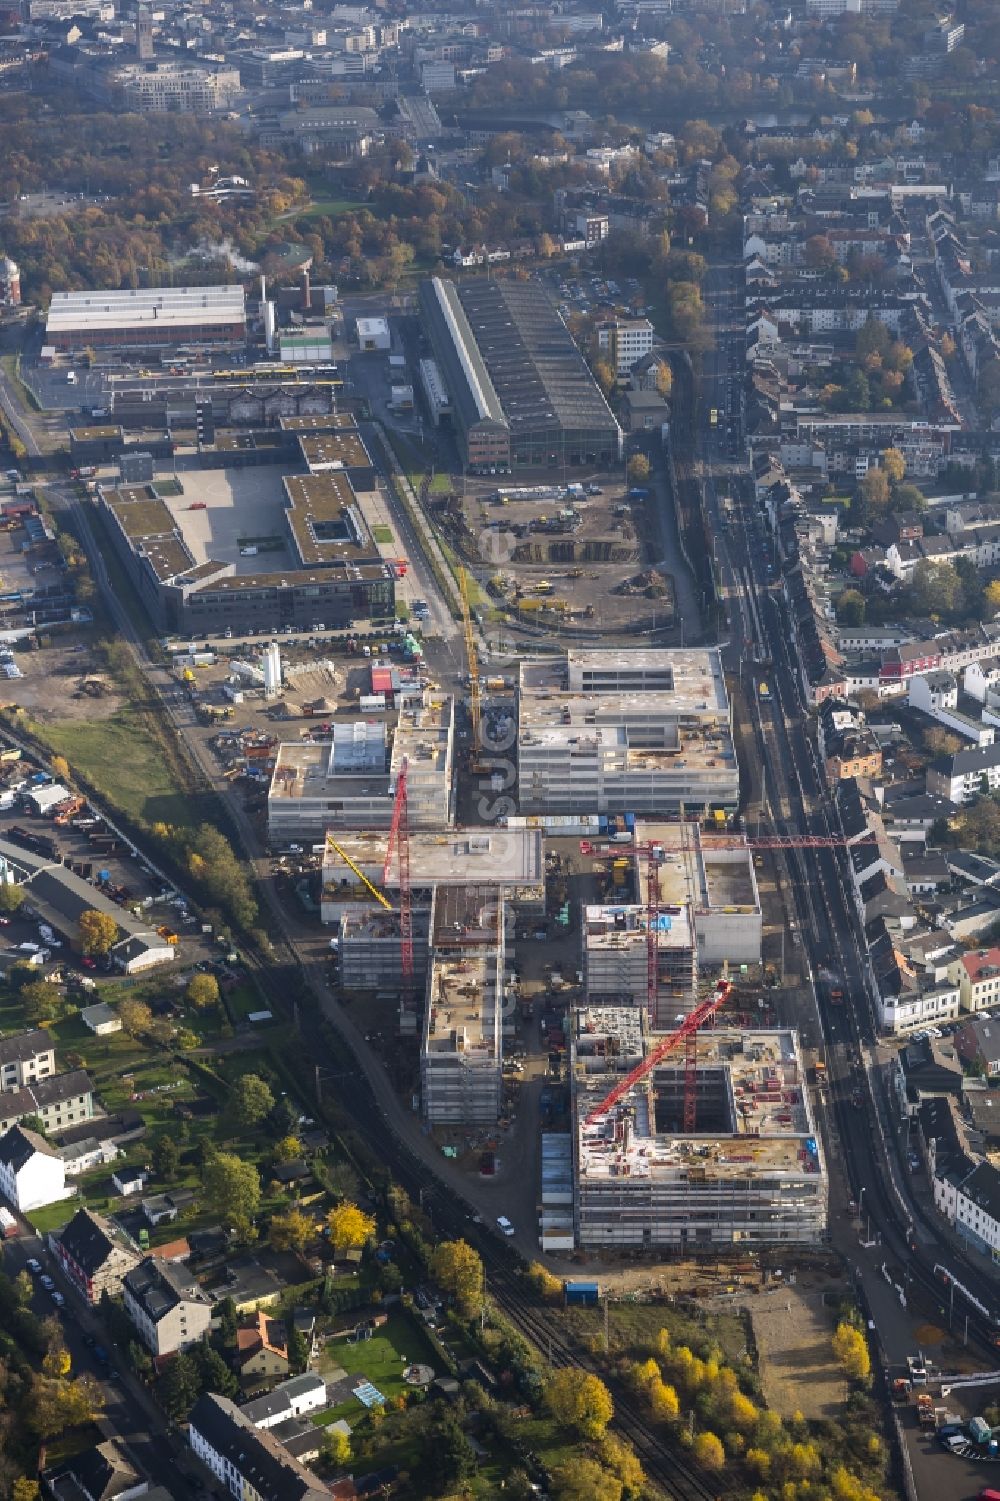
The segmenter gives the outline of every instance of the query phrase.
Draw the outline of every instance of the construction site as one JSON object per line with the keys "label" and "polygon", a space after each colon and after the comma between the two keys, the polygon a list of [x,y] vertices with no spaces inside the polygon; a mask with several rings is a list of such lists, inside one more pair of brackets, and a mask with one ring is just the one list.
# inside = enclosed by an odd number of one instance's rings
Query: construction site
{"label": "construction site", "polygon": [[[783,1029],[734,1031],[710,1022],[731,988],[723,981],[711,999],[702,1003],[667,1036],[649,1029],[643,1007],[582,1005],[573,1017],[570,1057],[573,1095],[572,1134],[562,1145],[573,1166],[572,1236],[580,1248],[660,1248],[680,1251],[769,1244],[817,1244],[827,1225],[827,1177],[795,1031]],[[567,1207],[543,1206],[543,1239],[569,1231]]]}

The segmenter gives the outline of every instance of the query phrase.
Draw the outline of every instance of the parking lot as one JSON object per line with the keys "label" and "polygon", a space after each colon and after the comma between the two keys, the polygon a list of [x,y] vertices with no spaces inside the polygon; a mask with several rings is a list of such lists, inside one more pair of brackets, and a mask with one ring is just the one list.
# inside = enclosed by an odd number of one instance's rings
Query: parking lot
{"label": "parking lot", "polygon": [[[141,857],[133,856],[127,843],[116,835],[89,806],[84,806],[70,823],[60,827],[50,818],[38,817],[21,804],[0,812],[0,838],[37,855],[20,833],[51,842],[51,861],[64,863],[151,928],[167,926],[179,934],[178,956],[190,963],[209,951],[197,917],[188,912],[185,898],[160,879]],[[38,917],[32,907],[30,885],[23,909],[3,919],[3,948],[0,963],[5,967],[28,958],[47,976],[61,970],[63,979],[100,973],[102,966],[73,952],[77,936],[74,923],[51,920],[52,938],[40,938]]]}

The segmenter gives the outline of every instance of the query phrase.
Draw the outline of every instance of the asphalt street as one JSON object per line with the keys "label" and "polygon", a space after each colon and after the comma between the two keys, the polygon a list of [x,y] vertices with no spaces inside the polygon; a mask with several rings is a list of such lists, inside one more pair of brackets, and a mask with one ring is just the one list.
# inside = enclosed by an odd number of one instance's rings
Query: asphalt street
{"label": "asphalt street", "polygon": [[[894,1127],[877,1049],[878,1032],[867,955],[853,902],[844,847],[776,850],[779,888],[803,945],[795,963],[806,970],[808,985],[794,993],[794,1013],[785,1017],[813,1039],[827,1062],[829,1076],[817,1102],[831,1182],[830,1222],[832,1242],[854,1270],[857,1289],[871,1319],[880,1357],[887,1367],[900,1366],[918,1348],[917,1321],[908,1310],[915,1298],[943,1322],[953,1317],[980,1354],[995,1357],[996,1324],[959,1295],[952,1307],[936,1267],[945,1264],[989,1311],[998,1309],[997,1283],[980,1267],[961,1262],[913,1196]],[[826,783],[807,729],[807,711],[772,542],[758,519],[749,472],[733,458],[742,448],[740,408],[732,408],[733,378],[743,359],[741,342],[733,332],[738,295],[736,267],[714,266],[706,290],[719,336],[705,363],[699,448],[704,456],[705,498],[731,626],[725,664],[741,687],[750,710],[762,773],[759,806],[747,810],[748,826],[759,815],[778,833],[836,839],[838,831]],[[905,1420],[901,1429],[916,1491],[921,1497],[967,1496],[974,1477],[983,1485],[982,1469],[945,1455]],[[721,414],[717,425],[708,416],[713,407]],[[728,523],[722,500],[732,499]]]}

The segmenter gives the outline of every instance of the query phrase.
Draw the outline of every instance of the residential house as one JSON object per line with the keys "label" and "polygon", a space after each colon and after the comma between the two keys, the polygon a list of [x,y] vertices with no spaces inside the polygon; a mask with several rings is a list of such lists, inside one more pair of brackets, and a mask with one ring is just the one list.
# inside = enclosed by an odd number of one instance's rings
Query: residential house
{"label": "residential house", "polygon": [[0,1093],[23,1088],[53,1074],[55,1070],[55,1055],[51,1035],[44,1029],[38,1028],[0,1038]]}
{"label": "residential house", "polygon": [[964,953],[950,968],[951,977],[959,982],[961,1006],[963,1010],[976,1012],[995,1007],[1000,1011],[1000,947],[995,946],[989,949],[983,948]]}
{"label": "residential house", "polygon": [[185,1349],[206,1337],[211,1326],[213,1301],[185,1268],[154,1255],[145,1259],[124,1276],[122,1288],[124,1307],[146,1346],[155,1357]]}
{"label": "residential house", "polygon": [[927,791],[945,798],[955,805],[964,804],[983,791],[992,791],[1000,786],[1000,744],[974,747],[938,758],[928,766],[926,778]]}
{"label": "residential house", "polygon": [[91,1032],[98,1036],[103,1036],[112,1034],[122,1030],[122,1022],[119,1013],[111,1006],[106,1003],[101,1002],[84,1008],[80,1011],[80,1019]]}
{"label": "residential house", "polygon": [[270,1318],[262,1308],[254,1316],[250,1324],[237,1328],[236,1364],[241,1380],[246,1386],[251,1387],[286,1378],[290,1372],[286,1330],[283,1322]]}
{"label": "residential house", "polygon": [[955,1101],[945,1096],[925,1100],[917,1111],[915,1137],[910,1137],[921,1150],[932,1188],[935,1206],[951,1225],[955,1223],[960,1186],[974,1169],[976,1162],[970,1151],[965,1126]]}
{"label": "residential house", "polygon": [[141,1496],[152,1496],[148,1480],[141,1476],[126,1457],[120,1445],[113,1439],[107,1439],[42,1472],[43,1494],[53,1497],[55,1501],[130,1501]]}
{"label": "residential house", "polygon": [[67,1195],[64,1164],[56,1151],[43,1136],[16,1124],[0,1138],[0,1193],[21,1214],[64,1199]]}
{"label": "residential house", "polygon": [[47,1132],[54,1133],[93,1118],[93,1086],[89,1075],[82,1069],[38,1079],[35,1083],[0,1094],[0,1131],[30,1116],[38,1117]]}
{"label": "residential house", "polygon": [[109,1222],[101,1216],[87,1209],[80,1209],[58,1237],[50,1237],[51,1248],[66,1274],[90,1304],[97,1304],[105,1291],[114,1296],[121,1292],[124,1277],[139,1261],[140,1257],[116,1237]]}
{"label": "residential house", "polygon": [[982,1254],[990,1256],[994,1262],[1000,1262],[1000,1170],[989,1161],[981,1161],[959,1186],[956,1205],[955,1228],[957,1233]]}
{"label": "residential house", "polygon": [[1000,1077],[1000,1019],[994,1020],[990,1017],[976,1016],[964,1023],[955,1036],[956,1051],[966,1064],[980,1069],[989,1078]]}
{"label": "residential house", "polygon": [[267,1429],[257,1429],[232,1401],[213,1392],[201,1396],[188,1418],[188,1438],[193,1452],[212,1472],[224,1488],[238,1501],[329,1501],[329,1490],[320,1478],[294,1458]]}
{"label": "residential house", "polygon": [[901,1116],[915,1117],[924,1100],[948,1095],[958,1098],[961,1094],[963,1083],[963,1072],[953,1044],[943,1045],[935,1038],[926,1036],[908,1040],[899,1048],[892,1066],[892,1082]]}
{"label": "residential house", "polygon": [[282,1382],[269,1393],[243,1405],[241,1410],[257,1429],[273,1429],[290,1418],[299,1418],[311,1412],[323,1410],[328,1404],[326,1381],[315,1372],[307,1372]]}

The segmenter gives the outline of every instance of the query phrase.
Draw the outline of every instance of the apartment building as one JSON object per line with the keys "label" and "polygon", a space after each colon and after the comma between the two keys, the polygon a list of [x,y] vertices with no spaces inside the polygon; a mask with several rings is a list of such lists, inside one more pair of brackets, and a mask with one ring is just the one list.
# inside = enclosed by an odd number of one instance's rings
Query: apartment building
{"label": "apartment building", "polygon": [[316,1474],[301,1464],[265,1429],[259,1429],[230,1399],[208,1392],[200,1397],[189,1416],[188,1439],[192,1450],[236,1501],[329,1501],[329,1488]]}
{"label": "apartment building", "polygon": [[109,1222],[104,1217],[86,1209],[79,1209],[59,1236],[50,1238],[51,1248],[66,1275],[90,1304],[97,1304],[106,1290],[113,1297],[121,1294],[124,1277],[139,1263],[139,1257],[117,1236]]}
{"label": "apartment building", "polygon": [[38,1117],[47,1132],[57,1132],[90,1119],[94,1116],[93,1085],[89,1075],[83,1070],[75,1070],[67,1073],[38,1078],[33,1084],[18,1088],[12,1088],[0,1093],[0,1131],[30,1116]]}
{"label": "apartment building", "polygon": [[985,790],[992,792],[1000,785],[1000,744],[975,747],[938,758],[927,767],[926,784],[928,793],[942,797],[956,805],[963,805]]}
{"label": "apartment building", "polygon": [[990,1161],[981,1161],[960,1185],[957,1192],[954,1223],[957,1233],[982,1254],[990,1256],[995,1263],[1000,1263],[1000,1171]]}
{"label": "apartment building", "polygon": [[643,318],[631,319],[615,319],[598,330],[599,349],[607,353],[618,380],[625,380],[637,364],[652,352],[654,331],[650,320]]}
{"label": "apartment building", "polygon": [[237,68],[221,67],[214,69],[170,62],[130,64],[117,70],[113,76],[112,88],[118,92],[127,108],[143,114],[166,113],[206,115],[228,108],[240,90],[240,74]]}
{"label": "apartment building", "polygon": [[0,1093],[26,1087],[55,1073],[55,1055],[51,1036],[46,1030],[38,1028],[0,1038]]}
{"label": "apartment building", "polygon": [[739,776],[732,736],[728,696],[718,650],[640,651],[630,652],[568,652],[565,662],[523,662],[520,671],[518,754],[520,808],[524,812],[616,813],[658,814],[685,805],[691,809],[734,808],[739,800]]}
{"label": "apartment building", "polygon": [[184,1266],[166,1261],[154,1255],[146,1258],[123,1276],[122,1287],[124,1308],[146,1346],[154,1357],[166,1355],[182,1350],[206,1337],[211,1325],[213,1301]]}
{"label": "apartment building", "polygon": [[961,1010],[975,1012],[996,1008],[1000,1011],[1000,946],[964,952],[950,967],[949,975],[959,986]]}

